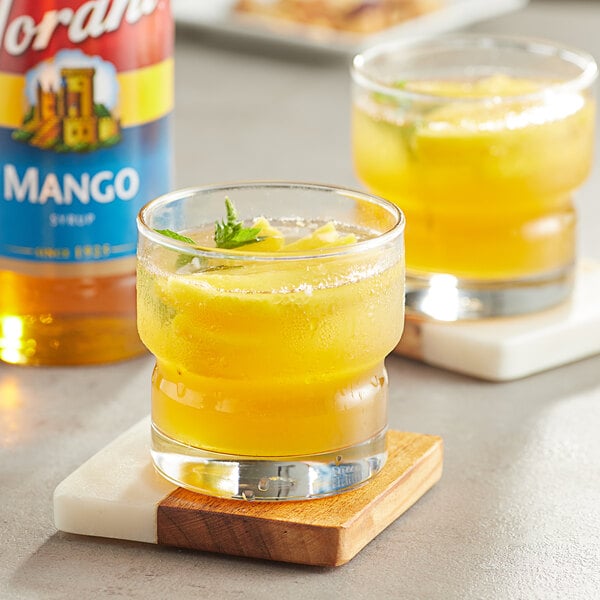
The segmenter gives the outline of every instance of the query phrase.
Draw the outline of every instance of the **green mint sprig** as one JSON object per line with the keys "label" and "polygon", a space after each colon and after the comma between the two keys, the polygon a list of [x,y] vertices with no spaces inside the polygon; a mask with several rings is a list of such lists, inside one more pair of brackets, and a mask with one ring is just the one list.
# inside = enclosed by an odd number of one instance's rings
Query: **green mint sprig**
{"label": "green mint sprig", "polygon": [[215,223],[215,229],[214,240],[217,247],[225,249],[233,249],[260,241],[264,238],[259,237],[260,228],[255,227],[247,228],[243,227],[243,223],[239,219],[237,212],[233,204],[228,197],[225,198],[226,214],[226,219]]}
{"label": "green mint sprig", "polygon": [[[226,219],[220,222],[216,222],[215,227],[214,240],[217,247],[227,249],[234,249],[246,245],[258,242],[265,238],[257,236],[261,228],[245,228],[239,219],[235,207],[228,197],[225,198],[226,212]],[[169,229],[155,229],[156,232],[172,239],[197,247],[196,241],[188,237]],[[181,253],[177,256],[176,267],[178,269],[187,265],[193,260],[194,256],[189,254]],[[223,266],[216,266],[207,270],[217,270],[223,268]]]}

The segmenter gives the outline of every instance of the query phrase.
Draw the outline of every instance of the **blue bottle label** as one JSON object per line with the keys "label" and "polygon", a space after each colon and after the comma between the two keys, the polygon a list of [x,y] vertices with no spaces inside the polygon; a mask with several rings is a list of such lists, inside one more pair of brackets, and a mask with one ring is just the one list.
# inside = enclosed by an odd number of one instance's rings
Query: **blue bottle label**
{"label": "blue bottle label", "polygon": [[[52,38],[44,34],[43,24],[52,21],[46,14],[38,16],[40,22],[30,40],[31,48],[22,48],[10,43],[13,29],[26,31],[26,16],[17,16],[7,24],[3,47],[0,27],[0,86],[9,92],[0,108],[0,257],[27,261],[71,263],[109,260],[134,256],[136,248],[136,216],[142,205],[169,189],[171,180],[171,144],[170,125],[173,100],[173,65],[168,36],[164,35],[164,43],[144,53],[145,63],[131,64],[131,49],[119,53],[114,43],[99,44],[102,36],[122,40],[135,31],[148,40],[145,27],[154,32],[152,19],[160,24],[159,4],[154,0],[146,0],[119,12],[116,5],[89,5],[83,21],[83,8],[61,9],[51,35],[62,36],[69,47],[53,52],[49,43],[34,65],[31,59],[38,47]],[[24,72],[17,71],[22,57],[29,68]],[[101,20],[101,10],[111,10]],[[5,8],[13,4],[0,0]],[[86,54],[88,46],[95,51]]]}
{"label": "blue bottle label", "polygon": [[10,130],[0,128],[0,146],[6,153],[0,174],[0,188],[3,192],[0,228],[0,251],[5,257],[38,261],[78,262],[134,256],[137,238],[135,220],[140,207],[155,196],[168,190],[170,182],[170,117],[166,116],[156,121],[123,130],[117,145],[87,153],[65,153],[48,161],[45,151],[12,140]]}

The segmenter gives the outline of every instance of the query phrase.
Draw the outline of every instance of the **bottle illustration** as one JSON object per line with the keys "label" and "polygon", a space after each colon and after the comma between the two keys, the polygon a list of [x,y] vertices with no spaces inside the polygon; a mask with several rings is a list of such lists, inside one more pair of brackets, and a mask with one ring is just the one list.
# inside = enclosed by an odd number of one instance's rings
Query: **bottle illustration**
{"label": "bottle illustration", "polygon": [[0,0],[0,86],[4,92],[0,110],[0,361],[18,364],[92,364],[124,359],[143,352],[135,325],[135,285],[136,215],[143,204],[168,190],[171,183],[171,153],[170,116],[173,105],[173,24],[169,0]]}

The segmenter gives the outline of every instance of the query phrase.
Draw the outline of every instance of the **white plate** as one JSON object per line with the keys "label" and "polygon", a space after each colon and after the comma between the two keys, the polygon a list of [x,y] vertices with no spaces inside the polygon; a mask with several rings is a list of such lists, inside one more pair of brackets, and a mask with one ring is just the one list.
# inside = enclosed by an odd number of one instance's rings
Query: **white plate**
{"label": "white plate", "polygon": [[528,0],[444,0],[445,4],[438,10],[409,20],[376,33],[363,35],[347,33],[301,24],[296,24],[282,20],[268,19],[235,13],[234,8],[237,0],[173,0],[173,12],[177,22],[189,26],[226,34],[279,42],[304,47],[317,48],[340,53],[353,53],[360,49],[378,42],[397,37],[431,35],[447,32],[505,13],[521,8],[526,5]]}

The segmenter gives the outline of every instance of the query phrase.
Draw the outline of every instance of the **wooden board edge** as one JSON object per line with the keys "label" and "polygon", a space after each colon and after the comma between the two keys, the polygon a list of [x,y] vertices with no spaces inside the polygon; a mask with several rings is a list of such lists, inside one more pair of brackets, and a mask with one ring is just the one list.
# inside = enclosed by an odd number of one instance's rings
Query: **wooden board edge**
{"label": "wooden board edge", "polygon": [[[189,510],[184,507],[175,505],[189,494],[193,497],[193,493],[182,489],[176,491],[169,500],[158,507],[157,516],[157,536],[158,544],[235,556],[317,566],[334,566],[339,545],[340,529],[335,527],[308,527],[302,523],[274,521],[252,515],[237,514],[200,509]],[[196,532],[192,537],[187,534],[187,530]]]}
{"label": "wooden board edge", "polygon": [[[340,542],[339,549],[334,566],[339,566],[348,562],[392,523],[403,514],[434,486],[441,478],[443,470],[443,463],[444,447],[442,438],[437,436],[427,436],[435,439],[431,447],[383,494],[376,498],[367,509],[358,514],[356,518],[346,527],[340,529]],[[412,488],[410,494],[405,493],[407,484],[411,484]]]}

